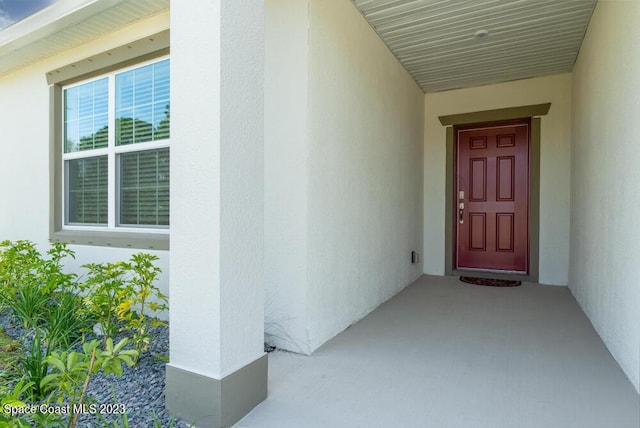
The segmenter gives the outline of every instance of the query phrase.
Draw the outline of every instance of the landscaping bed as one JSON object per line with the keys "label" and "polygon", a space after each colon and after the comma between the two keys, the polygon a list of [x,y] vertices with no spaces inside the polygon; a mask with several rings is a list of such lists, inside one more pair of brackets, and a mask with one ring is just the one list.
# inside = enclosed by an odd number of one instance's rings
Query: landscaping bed
{"label": "landscaping bed", "polygon": [[126,262],[88,264],[81,275],[64,271],[64,259],[76,256],[65,244],[52,244],[46,254],[41,254],[34,244],[28,241],[2,241],[0,245],[0,328],[0,349],[0,427],[36,427],[184,427],[188,425],[174,418],[164,410],[165,368],[169,352],[168,325],[155,316],[168,308],[167,299],[155,285],[160,270],[155,264],[157,257],[145,253],[135,254]]}
{"label": "landscaping bed", "polygon": [[[124,368],[121,378],[113,374],[106,375],[99,373],[91,378],[88,390],[89,403],[93,403],[97,405],[120,404],[123,406],[103,410],[112,410],[118,413],[121,408],[126,409],[126,417],[130,427],[152,427],[156,426],[181,428],[189,425],[175,418],[165,410],[164,390],[165,386],[165,367],[169,350],[169,332],[167,326],[160,326],[151,328],[150,333],[152,337],[148,351],[141,356],[136,366]],[[24,353],[24,349],[29,347],[29,333],[17,323],[11,320],[7,312],[0,314],[0,328],[4,329],[9,340],[5,341],[12,347],[12,354],[10,358],[13,364],[17,364],[16,358],[18,353]],[[112,414],[104,414],[107,424],[99,420],[97,415],[87,414],[79,417],[78,426],[90,428],[109,426],[107,422],[121,422],[118,426],[123,426],[124,415]],[[2,344],[6,342],[1,339],[2,335],[0,332],[0,361],[2,361]],[[11,369],[16,370],[16,366]]]}

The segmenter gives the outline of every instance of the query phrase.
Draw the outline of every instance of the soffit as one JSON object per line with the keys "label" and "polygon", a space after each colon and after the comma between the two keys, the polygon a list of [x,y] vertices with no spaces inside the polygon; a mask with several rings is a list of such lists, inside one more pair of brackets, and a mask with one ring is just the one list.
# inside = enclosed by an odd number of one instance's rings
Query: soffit
{"label": "soffit", "polygon": [[169,9],[169,0],[70,0],[58,2],[0,31],[0,75],[32,63],[103,36],[127,25]]}
{"label": "soffit", "polygon": [[[568,72],[572,69],[597,0],[478,0],[471,1],[455,0],[351,0],[401,63],[425,92],[435,92]],[[488,36],[479,40],[473,36],[479,30],[488,30]]]}

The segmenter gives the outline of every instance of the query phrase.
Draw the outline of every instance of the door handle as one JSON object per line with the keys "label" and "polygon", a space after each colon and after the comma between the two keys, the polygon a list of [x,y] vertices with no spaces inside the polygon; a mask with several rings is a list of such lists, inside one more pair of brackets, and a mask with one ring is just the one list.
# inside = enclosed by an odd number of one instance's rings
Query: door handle
{"label": "door handle", "polygon": [[459,204],[459,223],[462,224],[464,223],[464,204],[465,203],[461,202]]}

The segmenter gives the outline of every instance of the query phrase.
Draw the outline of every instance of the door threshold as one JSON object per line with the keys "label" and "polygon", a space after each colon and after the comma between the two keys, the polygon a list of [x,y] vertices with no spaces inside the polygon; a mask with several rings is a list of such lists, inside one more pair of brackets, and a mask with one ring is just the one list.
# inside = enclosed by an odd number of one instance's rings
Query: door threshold
{"label": "door threshold", "polygon": [[484,278],[507,280],[516,280],[530,282],[537,282],[537,278],[532,277],[531,275],[524,272],[505,271],[497,270],[468,269],[453,269],[451,273],[452,276],[470,276]]}

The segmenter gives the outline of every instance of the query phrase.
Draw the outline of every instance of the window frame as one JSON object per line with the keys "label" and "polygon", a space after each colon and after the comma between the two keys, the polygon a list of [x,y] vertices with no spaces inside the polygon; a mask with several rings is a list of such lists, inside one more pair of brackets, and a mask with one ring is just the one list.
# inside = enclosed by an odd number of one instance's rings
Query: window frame
{"label": "window frame", "polygon": [[[61,149],[61,153],[63,165],[62,196],[62,215],[63,219],[62,230],[81,230],[137,232],[144,230],[149,233],[168,233],[171,225],[121,225],[118,216],[121,205],[120,194],[121,189],[120,185],[121,167],[120,155],[128,153],[134,153],[170,148],[170,139],[150,141],[138,143],[117,145],[115,141],[116,101],[116,77],[120,74],[164,61],[169,59],[169,55],[156,58],[90,78],[62,86],[63,95],[60,108],[62,109],[63,115],[61,127],[64,135],[64,111],[65,107],[64,91],[107,78],[108,94],[108,122],[109,129],[107,143],[107,147],[81,151],[65,152],[64,139]],[[67,161],[92,158],[102,156],[107,156],[107,208],[107,224],[71,224],[68,219],[69,215],[67,204],[69,196]]]}
{"label": "window frame", "polygon": [[[111,131],[115,110],[115,98],[109,100],[109,143],[107,148],[94,149],[83,152],[64,153],[64,89],[69,88],[110,76],[110,97],[115,94],[115,76],[120,73],[170,58],[169,43],[169,30],[162,32],[94,56],[47,73],[47,80],[49,84],[50,110],[49,118],[50,132],[50,159],[49,163],[50,175],[50,230],[49,237],[51,242],[65,242],[73,244],[142,249],[169,250],[170,226],[141,225],[137,226],[117,226],[117,205],[119,186],[116,153],[137,152],[156,149],[170,148],[170,139],[119,146],[117,151],[114,140],[115,134]],[[71,158],[88,158],[113,149],[113,155],[108,158],[109,220],[107,226],[99,225],[69,225],[65,220],[66,187],[65,182],[65,161]]]}

